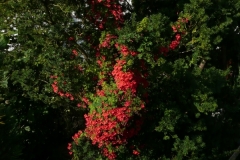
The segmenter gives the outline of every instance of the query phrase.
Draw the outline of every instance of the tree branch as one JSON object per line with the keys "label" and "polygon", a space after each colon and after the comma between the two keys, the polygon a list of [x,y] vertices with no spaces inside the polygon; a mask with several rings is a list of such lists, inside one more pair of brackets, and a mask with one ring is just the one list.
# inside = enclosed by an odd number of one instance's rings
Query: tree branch
{"label": "tree branch", "polygon": [[204,70],[203,69],[206,63],[206,60],[202,59],[202,60],[199,66],[200,70]]}
{"label": "tree branch", "polygon": [[41,0],[42,3],[46,11],[47,16],[48,15],[50,21],[54,26],[55,23],[52,18],[52,16],[49,9],[48,4],[49,1],[47,0]]}
{"label": "tree branch", "polygon": [[230,158],[229,160],[236,160],[236,159],[240,152],[240,145]]}

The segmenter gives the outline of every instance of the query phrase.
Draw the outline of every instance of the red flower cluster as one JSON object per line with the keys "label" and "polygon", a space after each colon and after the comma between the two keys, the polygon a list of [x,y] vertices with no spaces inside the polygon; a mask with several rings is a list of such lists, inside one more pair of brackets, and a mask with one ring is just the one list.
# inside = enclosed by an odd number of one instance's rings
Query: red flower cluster
{"label": "red flower cluster", "polygon": [[69,154],[72,155],[72,150],[71,152],[72,146],[71,142],[70,144],[69,142],[67,148],[69,150]]}
{"label": "red flower cluster", "polygon": [[138,120],[133,122],[132,126],[134,126],[135,127],[130,127],[131,111],[131,107],[132,103],[130,101],[126,101],[122,107],[113,108],[111,109],[106,109],[110,106],[106,104],[102,104],[102,106],[98,106],[101,108],[101,113],[94,111],[91,113],[84,115],[84,116],[86,120],[86,127],[85,132],[87,137],[88,137],[92,140],[92,144],[97,145],[98,145],[98,147],[102,149],[104,155],[110,159],[115,159],[117,155],[113,152],[115,151],[110,151],[107,149],[109,146],[117,148],[119,146],[127,143],[127,139],[128,139],[134,136],[138,133],[140,129],[142,124],[142,120]]}
{"label": "red flower cluster", "polygon": [[123,134],[123,129],[126,125],[130,117],[130,111],[128,107],[117,107],[119,108],[115,108],[107,110],[102,108],[102,113],[93,112],[93,113],[84,116],[86,120],[86,126],[87,126],[85,130],[86,135],[91,139],[93,144],[97,144],[99,148],[105,147],[109,145],[120,145],[126,143],[126,139],[118,137]]}
{"label": "red flower cluster", "polygon": [[187,18],[183,18],[179,20],[178,21],[178,25],[176,26],[172,26],[173,32],[177,34],[175,34],[175,39],[170,43],[169,48],[173,50],[180,44],[181,38],[181,34],[185,34],[183,32],[179,31],[180,29],[181,28],[179,23],[186,23],[184,24],[188,23],[188,19]]}
{"label": "red flower cluster", "polygon": [[180,34],[176,34],[175,37],[175,38],[171,43],[169,46],[169,48],[173,50],[180,44],[181,36]]}
{"label": "red flower cluster", "polygon": [[[116,96],[116,100],[119,102],[126,101],[122,106],[112,106],[105,101],[99,106],[97,110],[94,110],[90,113],[84,115],[86,122],[86,126],[85,133],[87,137],[91,139],[93,144],[98,146],[102,151],[103,154],[109,159],[115,159],[116,157],[115,150],[118,146],[126,144],[128,139],[136,135],[140,130],[143,121],[132,118],[133,113],[135,113],[145,108],[144,104],[145,103],[141,102],[138,107],[129,100],[129,96],[136,98],[137,87],[141,85],[146,88],[148,85],[147,79],[147,74],[141,72],[147,70],[144,59],[141,61],[142,71],[134,69],[133,70],[123,71],[123,67],[126,63],[124,57],[129,56],[136,56],[138,52],[130,51],[127,46],[120,44],[115,44],[115,46],[123,56],[123,59],[117,60],[115,64],[111,63],[113,65],[113,69],[111,73],[107,72],[101,72],[98,83],[96,89],[96,98],[106,97],[110,94],[114,94]],[[96,52],[97,62],[100,67],[103,67],[103,64],[107,62],[111,59],[109,56],[107,60],[105,56],[101,54],[101,48],[108,48],[113,47],[111,43],[113,39],[117,38],[115,35],[107,34],[105,38],[100,45],[96,48]],[[105,82],[106,82],[113,77],[118,89],[105,90]],[[91,105],[87,99],[85,104]],[[114,147],[111,151],[107,148]],[[119,91],[125,91],[120,95]],[[145,95],[148,93],[142,93]]]}
{"label": "red flower cluster", "polygon": [[[109,18],[109,17],[113,16],[114,20],[114,22],[118,28],[119,24],[123,23],[123,15],[122,8],[118,1],[116,0],[88,0],[88,5],[91,6],[91,15],[88,16],[88,19],[95,23],[96,26],[101,30],[103,30],[107,21]],[[103,13],[99,7],[100,6],[106,7],[104,9],[108,8],[107,9],[106,12]]]}
{"label": "red flower cluster", "polygon": [[130,51],[127,46],[123,45],[118,45],[120,44],[116,43],[115,46],[118,50],[119,48],[120,53],[124,55],[125,56],[129,55],[136,56],[137,54],[138,53],[134,51]]}
{"label": "red flower cluster", "polygon": [[83,96],[82,101],[88,105],[90,104],[89,99],[85,97],[84,98]]}
{"label": "red flower cluster", "polygon": [[177,32],[177,28],[174,26],[172,26],[173,32],[177,33],[175,32]]}
{"label": "red flower cluster", "polygon": [[122,70],[123,65],[127,64],[125,60],[118,60],[114,67],[113,72],[112,70],[112,74],[114,78],[116,83],[119,90],[126,91],[131,90],[132,93],[136,93],[137,85],[136,77],[134,76],[134,72],[130,71],[124,72]]}
{"label": "red flower cluster", "polygon": [[79,63],[78,65],[73,68],[76,69],[80,71],[81,72],[83,72],[84,69],[83,68]]}
{"label": "red flower cluster", "polygon": [[126,72],[122,71],[123,66],[127,63],[126,62],[125,60],[118,60],[113,69],[112,74],[115,80],[117,86],[119,90],[123,91],[127,91],[130,90],[131,92],[131,93],[135,94],[137,90],[138,85],[142,84],[141,85],[145,88],[148,87],[148,83],[146,79],[146,76],[148,75],[142,76],[141,73],[137,70],[130,71],[132,70],[130,70]]}
{"label": "red flower cluster", "polygon": [[104,90],[97,90],[97,94],[100,98],[101,97],[105,96]]}
{"label": "red flower cluster", "polygon": [[[80,129],[78,132],[73,135],[75,136],[72,136],[72,138],[74,141],[76,145],[78,145],[78,141],[81,135],[82,135],[82,131]],[[68,143],[67,149],[69,150],[69,154],[72,155],[73,152],[71,151],[72,147],[72,144],[70,143]]]}
{"label": "red flower cluster", "polygon": [[78,54],[78,53],[74,48],[72,51],[72,55],[76,57]]}
{"label": "red flower cluster", "polygon": [[[90,100],[86,97],[82,97],[82,102],[77,104],[77,106],[86,108],[88,104],[92,111],[84,115],[86,122],[86,127],[84,131],[86,137],[92,140],[92,144],[93,144],[98,146],[106,157],[111,160],[116,158],[116,152],[118,147],[127,143],[128,139],[138,134],[141,128],[143,121],[142,119],[138,120],[132,116],[145,108],[144,102],[137,96],[137,87],[141,84],[144,88],[148,87],[148,83],[146,79],[148,75],[145,71],[148,71],[144,60],[141,61],[142,70],[130,69],[123,72],[123,68],[126,63],[125,57],[130,56],[136,56],[137,52],[128,50],[130,49],[125,45],[116,43],[115,46],[119,52],[115,55],[122,55],[122,59],[115,61],[115,57],[111,55],[107,57],[101,54],[101,49],[105,48],[110,49],[112,46],[112,40],[118,37],[108,33],[102,43],[94,48],[96,52],[96,61],[101,68],[106,66],[113,67],[112,72],[103,68],[103,71],[99,74],[96,90],[95,98],[103,102],[99,106],[95,106],[97,103],[90,103]],[[106,22],[103,15],[97,12],[100,3],[109,8],[116,7],[119,11],[113,11],[109,9],[106,14],[110,13],[114,16],[116,21],[121,18],[120,10],[116,5],[119,2],[112,3],[113,0],[92,0],[90,5],[96,16],[92,18],[96,20],[99,18],[103,19],[100,21],[95,21],[99,28],[102,29]],[[114,98],[117,102],[108,103],[108,97],[110,94],[115,96]],[[117,88],[110,86],[113,79],[116,84]],[[141,93],[142,98],[147,98],[147,93]],[[79,136],[78,133],[73,136],[75,141]],[[135,98],[139,100],[131,102]],[[102,101],[105,98],[106,96],[106,100]]]}
{"label": "red flower cluster", "polygon": [[78,140],[80,137],[82,133],[81,129],[79,132],[78,130],[78,132],[73,135],[75,136],[72,136],[73,141],[74,139],[75,144],[79,145],[78,144]]}
{"label": "red flower cluster", "polygon": [[109,160],[113,160],[116,159],[117,156],[116,153],[112,152],[114,151],[109,151],[109,149],[107,148],[103,148],[103,152],[102,150],[103,156],[104,154],[107,158],[108,157]]}
{"label": "red flower cluster", "polygon": [[54,81],[52,85],[51,85],[54,93],[58,93],[58,90],[57,81]]}
{"label": "red flower cluster", "polygon": [[110,34],[107,34],[104,40],[99,46],[99,48],[110,48],[110,44],[111,40],[116,38],[118,37]]}
{"label": "red flower cluster", "polygon": [[[71,99],[69,100],[74,100],[74,98],[72,94],[68,92],[66,92],[64,93],[63,91],[59,90],[59,88],[57,84],[59,83],[55,80],[53,83],[54,84],[51,84],[54,94],[55,93],[61,96],[61,97],[65,97]],[[58,77],[56,76],[50,76],[50,78],[55,79]]]}
{"label": "red flower cluster", "polygon": [[69,57],[72,59],[76,58],[78,56],[78,52],[74,49],[72,51],[72,55]]}
{"label": "red flower cluster", "polygon": [[93,144],[97,144],[99,148],[102,148],[103,154],[111,160],[116,158],[116,154],[112,151],[110,151],[106,148],[110,145],[113,146],[111,145],[117,146],[126,143],[126,139],[119,137],[123,134],[122,127],[123,129],[129,119],[129,110],[127,107],[117,108],[108,110],[102,110],[102,114],[97,113],[95,112],[91,114],[85,115],[87,129],[86,127],[85,131],[86,135],[91,139]]}
{"label": "red flower cluster", "polygon": [[[182,32],[180,32],[180,29],[181,27],[179,23],[188,23],[188,19],[187,18],[183,18],[177,22],[179,24],[176,26],[172,26],[173,31],[175,34],[174,40],[171,42],[168,48],[166,47],[160,47],[160,51],[159,52],[165,56],[167,56],[167,54],[169,51],[169,49],[173,50],[175,49],[179,46],[181,39],[181,34],[185,34]],[[155,56],[155,60],[159,57]]]}
{"label": "red flower cluster", "polygon": [[172,26],[173,31],[174,33],[181,32],[180,30],[181,26],[180,25],[181,23],[184,24],[188,23],[189,20],[186,18],[182,18],[177,21],[177,25],[176,26]]}
{"label": "red flower cluster", "polygon": [[77,104],[77,107],[87,108],[87,105],[91,104],[90,103],[88,98],[84,97],[82,97],[82,102]]}
{"label": "red flower cluster", "polygon": [[137,150],[133,150],[133,154],[135,155],[139,155],[140,154]]}

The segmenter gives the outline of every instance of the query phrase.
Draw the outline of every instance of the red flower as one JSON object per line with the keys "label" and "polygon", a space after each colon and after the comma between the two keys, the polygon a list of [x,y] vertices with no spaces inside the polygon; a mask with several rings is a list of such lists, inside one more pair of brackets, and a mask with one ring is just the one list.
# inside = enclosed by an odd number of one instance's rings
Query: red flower
{"label": "red flower", "polygon": [[56,84],[52,84],[52,88],[54,93],[58,93],[58,86]]}
{"label": "red flower", "polygon": [[59,91],[58,93],[62,98],[64,95],[65,94],[61,91]]}
{"label": "red flower", "polygon": [[101,97],[105,96],[104,90],[97,90],[97,95]]}
{"label": "red flower", "polygon": [[74,48],[72,51],[72,55],[76,57],[78,54],[78,53]]}
{"label": "red flower", "polygon": [[68,93],[65,93],[65,96],[68,97],[70,96],[70,93],[66,92]]}
{"label": "red flower", "polygon": [[70,150],[71,150],[72,144],[70,143],[68,143],[68,145],[67,149]]}
{"label": "red flower", "polygon": [[136,56],[137,54],[138,53],[134,51],[130,51],[127,46],[123,45],[118,45],[120,44],[116,43],[115,46],[119,51],[119,52],[125,56],[129,55],[130,53],[132,56]]}
{"label": "red flower", "polygon": [[143,102],[140,107],[141,107],[141,109],[145,108],[145,106]]}
{"label": "red flower", "polygon": [[68,37],[70,38],[67,40],[72,41],[75,39],[73,37]]}
{"label": "red flower", "polygon": [[81,65],[77,65],[75,68],[79,70],[81,73],[83,70],[83,69]]}
{"label": "red flower", "polygon": [[112,74],[114,78],[118,88],[119,89],[123,91],[131,90],[132,93],[136,93],[137,84],[136,79],[136,77],[135,77],[133,72],[132,71],[124,72],[122,70],[122,66],[127,63],[126,62],[125,60],[118,60],[116,65],[114,67],[114,71],[113,69]]}
{"label": "red flower", "polygon": [[130,101],[126,101],[124,105],[125,107],[129,107],[131,104],[131,102]]}
{"label": "red flower", "polygon": [[65,93],[65,97],[69,98],[70,100],[74,100],[74,97],[72,96],[73,95],[67,92]]}
{"label": "red flower", "polygon": [[102,67],[102,61],[101,60],[97,60],[97,64],[101,67]]}
{"label": "red flower", "polygon": [[172,26],[173,32],[177,32],[177,28],[174,26]]}
{"label": "red flower", "polygon": [[71,94],[69,98],[72,102],[74,99],[74,98]]}
{"label": "red flower", "polygon": [[139,155],[140,154],[137,150],[133,150],[133,154],[135,155]]}
{"label": "red flower", "polygon": [[176,40],[172,41],[169,47],[169,48],[173,50],[178,46],[180,42]]}
{"label": "red flower", "polygon": [[72,138],[77,145],[78,145],[78,138],[81,136],[82,132],[81,130],[79,131],[78,132],[73,135],[75,136],[72,136]]}
{"label": "red flower", "polygon": [[110,48],[110,46],[111,40],[116,38],[118,37],[110,34],[107,34],[104,40],[99,46],[101,49],[101,47],[106,48]]}
{"label": "red flower", "polygon": [[124,56],[127,56],[129,53],[129,51],[127,47],[128,46],[122,45],[121,44],[120,51]]}
{"label": "red flower", "polygon": [[132,56],[136,56],[137,54],[138,53],[134,51],[130,51],[130,53]]}
{"label": "red flower", "polygon": [[59,78],[57,76],[53,75],[50,76],[51,79],[54,79]]}
{"label": "red flower", "polygon": [[88,98],[84,97],[83,96],[82,101],[85,102],[87,104],[89,104],[89,102]]}
{"label": "red flower", "polygon": [[180,42],[181,36],[180,34],[176,34],[175,38],[178,42],[179,40]]}

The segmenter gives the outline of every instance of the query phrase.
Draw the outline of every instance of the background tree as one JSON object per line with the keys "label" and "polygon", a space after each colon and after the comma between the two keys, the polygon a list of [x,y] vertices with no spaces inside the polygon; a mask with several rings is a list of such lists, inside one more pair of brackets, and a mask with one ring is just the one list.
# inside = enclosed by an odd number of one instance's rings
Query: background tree
{"label": "background tree", "polygon": [[[171,1],[153,0],[155,1],[133,0],[131,6],[125,1],[106,0],[64,1],[59,0],[25,1],[17,1],[9,0],[0,4],[1,30],[0,46],[1,66],[1,110],[5,124],[1,126],[1,146],[5,146],[0,153],[4,159],[29,159],[166,159],[227,159],[235,150],[239,136],[239,82],[238,74],[239,36],[238,32],[240,3],[236,0],[228,1],[193,0]],[[6,44],[11,44],[16,47],[11,50]]]}
{"label": "background tree", "polygon": [[[72,53],[72,46],[77,45],[75,40],[70,42],[69,38],[68,27],[74,23],[70,13],[74,10],[72,2],[62,3],[59,1],[54,2],[46,1],[25,1],[20,3],[13,1],[7,1],[1,4],[1,29],[5,31],[0,35],[10,39],[10,44],[16,44],[14,49],[10,52],[6,46],[2,47],[1,54],[1,70],[8,79],[6,87],[2,92],[3,103],[7,100],[8,104],[2,103],[3,107],[4,120],[13,119],[11,123],[6,122],[2,127],[7,127],[8,129],[1,128],[7,136],[12,128],[16,128],[13,132],[13,136],[22,136],[17,140],[21,142],[13,142],[9,144],[5,136],[1,136],[1,146],[7,146],[1,149],[1,154],[7,154],[9,160],[15,151],[4,152],[16,144],[22,144],[22,155],[17,157],[24,159],[68,159],[66,147],[67,142],[71,139],[71,135],[79,128],[84,125],[81,119],[83,112],[76,107],[77,103],[69,100],[68,98],[62,98],[57,96],[52,91],[51,85],[54,80],[50,76],[58,75],[59,79],[63,79],[67,82],[61,84],[67,91],[73,88],[78,89],[77,85],[70,87],[69,83],[71,78],[70,71],[75,69],[70,67],[76,65],[83,60],[78,55],[78,59],[73,63],[71,59]],[[72,7],[71,11],[63,11],[59,4]],[[10,114],[6,114],[8,110],[11,110]],[[14,39],[13,34],[17,34]],[[79,83],[78,80],[75,84]]]}

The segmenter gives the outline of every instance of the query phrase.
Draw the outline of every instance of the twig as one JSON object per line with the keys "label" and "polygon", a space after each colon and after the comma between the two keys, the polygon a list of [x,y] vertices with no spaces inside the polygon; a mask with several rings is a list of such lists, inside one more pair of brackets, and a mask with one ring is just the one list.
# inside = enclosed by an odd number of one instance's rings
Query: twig
{"label": "twig", "polygon": [[89,60],[86,53],[83,48],[79,47],[81,46],[79,44],[78,48],[84,57],[87,63],[89,63]]}
{"label": "twig", "polygon": [[48,82],[44,80],[39,79],[39,81],[40,81],[44,82],[48,84],[50,82]]}
{"label": "twig", "polygon": [[192,49],[180,52],[178,53],[181,54],[191,52],[196,48],[192,48]]}

